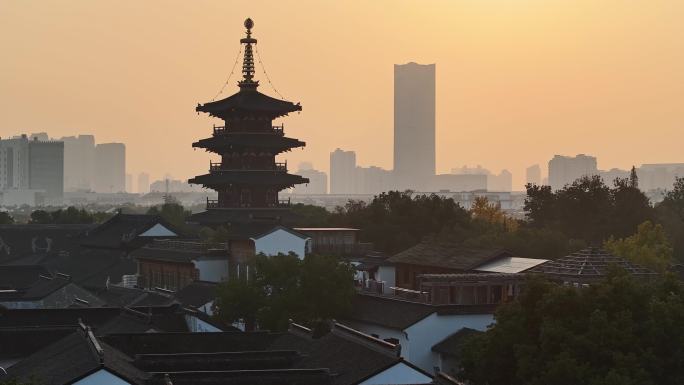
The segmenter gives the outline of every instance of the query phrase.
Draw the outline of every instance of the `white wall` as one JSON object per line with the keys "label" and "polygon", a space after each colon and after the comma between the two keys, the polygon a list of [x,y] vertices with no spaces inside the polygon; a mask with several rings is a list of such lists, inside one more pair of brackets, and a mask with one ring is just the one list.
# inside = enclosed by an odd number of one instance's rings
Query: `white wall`
{"label": "white wall", "polygon": [[389,294],[393,291],[388,288],[395,287],[395,266],[379,266],[376,278],[376,280],[380,281],[384,281],[385,283],[383,288],[384,294]]}
{"label": "white wall", "polygon": [[210,324],[190,314],[185,314],[185,320],[189,330],[194,333],[205,332],[221,332],[223,331]]}
{"label": "white wall", "polygon": [[220,282],[228,279],[229,268],[228,259],[203,259],[201,260],[192,260],[195,266],[199,271],[199,280],[211,282]]}
{"label": "white wall", "polygon": [[142,237],[176,237],[177,234],[168,229],[164,226],[158,223],[143,233],[137,236]]}
{"label": "white wall", "polygon": [[400,384],[428,384],[432,383],[432,378],[409,366],[404,363],[400,362],[393,366],[375,375],[360,383],[360,385]]}
{"label": "white wall", "polygon": [[453,315],[438,315],[434,313],[404,330],[408,335],[408,342],[409,348],[405,355],[402,344],[402,355],[408,361],[426,371],[432,374],[434,366],[439,366],[439,355],[431,350],[433,346],[450,335],[465,327],[477,330],[484,331],[488,326],[494,322],[493,314]]}
{"label": "white wall", "polygon": [[102,369],[94,373],[73,383],[73,385],[130,385],[130,383],[104,369]]}
{"label": "white wall", "polygon": [[306,242],[308,238],[303,239],[282,229],[279,229],[258,239],[253,239],[255,246],[255,250],[256,254],[262,253],[266,255],[274,256],[280,253],[285,254],[294,253],[301,259],[303,259],[306,253]]}
{"label": "white wall", "polygon": [[373,324],[360,322],[349,320],[345,320],[342,324],[369,335],[377,335],[379,339],[396,338],[401,346],[401,356],[405,358],[409,348],[406,336],[403,331]]}

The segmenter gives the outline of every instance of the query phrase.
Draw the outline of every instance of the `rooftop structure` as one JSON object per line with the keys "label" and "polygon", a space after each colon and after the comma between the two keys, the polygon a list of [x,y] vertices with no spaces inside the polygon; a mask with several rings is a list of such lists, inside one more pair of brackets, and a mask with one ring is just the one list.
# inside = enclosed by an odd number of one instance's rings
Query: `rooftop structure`
{"label": "rooftop structure", "polygon": [[[287,172],[287,164],[283,162],[276,162],[276,156],[293,148],[306,146],[304,142],[284,136],[284,125],[274,125],[273,120],[296,111],[301,111],[301,106],[288,101],[273,98],[257,91],[258,81],[254,80],[254,66],[253,47],[258,41],[252,37],[253,22],[249,18],[245,22],[246,37],[240,40],[244,47],[242,78],[238,83],[239,91],[233,95],[221,100],[198,105],[196,111],[224,120],[223,126],[214,126],[212,136],[193,143],[194,147],[218,154],[221,158],[219,162],[210,162],[209,173],[191,178],[189,183],[202,185],[218,192],[218,200],[207,200],[207,210],[212,211],[232,209],[264,209],[285,208],[290,204],[286,201],[278,201],[278,191],[303,183],[307,183],[308,179]],[[197,222],[216,225],[216,215],[200,215],[194,217]],[[218,222],[223,224],[232,222],[231,213],[220,213]]]}

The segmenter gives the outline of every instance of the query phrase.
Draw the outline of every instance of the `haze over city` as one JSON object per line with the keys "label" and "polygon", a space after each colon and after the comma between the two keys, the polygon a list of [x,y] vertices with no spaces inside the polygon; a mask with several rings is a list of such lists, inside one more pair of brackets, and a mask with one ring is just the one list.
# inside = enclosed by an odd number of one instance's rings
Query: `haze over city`
{"label": "haze over city", "polygon": [[[634,164],[680,162],[684,116],[684,53],[682,49],[684,5],[682,1],[515,1],[495,0],[451,2],[367,1],[346,2],[286,1],[276,3],[231,1],[169,2],[0,2],[0,40],[3,54],[0,63],[0,136],[45,131],[55,138],[82,133],[95,135],[100,140],[126,143],[128,173],[148,172],[156,179],[168,173],[181,180],[205,170],[210,156],[189,146],[217,120],[195,113],[194,106],[211,100],[229,75],[239,49],[235,37],[243,33],[242,21],[247,13],[257,21],[258,51],[272,84],[284,98],[302,104],[303,110],[284,119],[289,134],[306,142],[307,146],[282,155],[291,165],[310,160],[317,169],[328,170],[329,153],[338,147],[356,151],[359,164],[392,168],[393,130],[393,65],[413,62],[436,65],[436,168],[441,174],[464,165],[481,165],[495,172],[508,168],[513,174],[513,189],[522,190],[527,166],[538,163],[544,167],[554,154],[588,153],[599,158],[599,169],[628,168]],[[256,75],[262,92],[278,98],[258,62]],[[234,93],[239,75],[238,68],[218,99]]]}

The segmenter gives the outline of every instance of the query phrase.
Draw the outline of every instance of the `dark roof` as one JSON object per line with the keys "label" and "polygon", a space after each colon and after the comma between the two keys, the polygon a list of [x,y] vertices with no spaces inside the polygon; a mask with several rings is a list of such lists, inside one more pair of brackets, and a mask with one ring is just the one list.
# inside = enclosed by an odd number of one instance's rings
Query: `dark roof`
{"label": "dark roof", "polygon": [[0,361],[12,358],[23,358],[39,350],[74,332],[74,326],[60,327],[50,327],[40,328],[16,326],[18,327],[4,327],[0,328],[0,345],[3,349],[0,349]]}
{"label": "dark roof", "polygon": [[527,271],[531,273],[541,273],[551,278],[586,279],[600,279],[606,275],[610,266],[616,266],[635,276],[650,277],[658,274],[644,267],[632,263],[623,258],[610,254],[604,250],[597,248],[587,248],[564,257],[555,260],[551,260],[537,266]]}
{"label": "dark roof", "polygon": [[37,255],[42,255],[50,253],[56,253],[63,250],[68,250],[78,243],[78,237],[85,231],[94,227],[94,225],[88,224],[13,224],[11,225],[0,225],[0,263],[7,263],[15,259]]}
{"label": "dark roof", "polygon": [[268,185],[286,187],[290,187],[297,184],[308,183],[309,180],[298,175],[290,174],[281,171],[263,170],[229,170],[225,171],[218,171],[207,174],[197,176],[188,180],[188,183],[195,184],[200,184],[206,186],[219,186],[229,184]]}
{"label": "dark roof", "polygon": [[474,329],[464,327],[444,339],[432,347],[432,351],[439,353],[458,357],[460,356],[464,345],[467,340],[474,335],[484,333]]}
{"label": "dark roof", "polygon": [[307,239],[311,238],[307,235],[287,227],[280,225],[278,225],[263,233],[256,235],[255,235],[251,238],[258,239],[259,239],[279,230],[282,230],[286,232],[302,239]]}
{"label": "dark roof", "polygon": [[232,239],[248,239],[253,236],[260,234],[279,224],[288,225],[294,224],[300,219],[299,215],[288,208],[236,208],[218,209],[211,209],[191,215],[191,221],[207,225],[224,225],[229,224]]}
{"label": "dark roof", "polygon": [[283,100],[276,99],[261,93],[253,89],[241,89],[240,91],[222,100],[201,104],[196,107],[196,111],[208,113],[212,116],[222,119],[226,119],[235,116],[240,116],[246,113],[260,113],[273,118],[285,115],[291,112],[301,111],[302,107],[298,104]]}
{"label": "dark roof", "polygon": [[77,380],[104,368],[134,384],[143,384],[148,375],[134,367],[130,362],[128,358],[106,344],[99,341],[85,330],[80,329],[34,353],[8,368],[9,377],[24,380],[34,380],[41,384],[52,385],[70,384]]}
{"label": "dark roof", "polygon": [[43,276],[37,280],[29,287],[22,290],[19,290],[13,293],[9,292],[0,293],[0,301],[26,301],[39,300],[44,298],[58,290],[70,284],[70,279],[60,276]]}
{"label": "dark roof", "polygon": [[174,300],[169,296],[155,291],[138,288],[130,288],[113,285],[107,287],[97,288],[90,290],[93,294],[105,302],[106,306],[117,307],[146,306],[166,306],[171,304]]}
{"label": "dark roof", "polygon": [[160,224],[178,235],[183,234],[159,215],[133,214],[125,214],[119,213],[97,227],[86,232],[81,244],[88,247],[112,249],[123,249],[140,240],[137,236],[152,228],[155,224]]}
{"label": "dark roof", "polygon": [[48,256],[42,260],[41,264],[51,271],[62,273],[69,275],[74,283],[86,288],[100,288],[105,287],[108,279],[111,284],[121,283],[123,275],[132,275],[137,274],[137,265],[134,259],[127,256],[124,251],[117,250],[79,248],[73,250],[69,253],[62,253]]}
{"label": "dark roof", "polygon": [[44,266],[34,265],[6,265],[4,266],[0,266],[0,289],[25,289],[31,287],[35,282],[39,280],[41,275],[46,276],[50,276],[49,271]]}
{"label": "dark roof", "polygon": [[388,262],[443,268],[464,271],[470,270],[482,264],[504,256],[512,256],[512,254],[503,249],[491,248],[469,248],[457,243],[431,241],[426,240],[389,258]]}
{"label": "dark roof", "polygon": [[216,298],[217,283],[201,281],[195,281],[186,286],[175,294],[175,299],[183,305],[195,308],[198,308],[212,301]]}
{"label": "dark roof", "polygon": [[307,144],[300,140],[283,136],[265,133],[227,132],[225,134],[214,136],[197,141],[191,145],[196,148],[215,149],[233,149],[236,147],[249,147],[258,146],[259,148],[268,149],[277,153],[283,152],[293,148],[303,147]]}
{"label": "dark roof", "polygon": [[[109,329],[105,332],[114,333],[112,321],[120,317],[123,313],[138,316],[142,323],[153,329],[176,332],[188,330],[185,321],[185,312],[176,305],[170,305],[161,307],[134,307],[135,313],[125,309],[110,307],[86,308],[46,309],[0,309],[0,328],[7,327],[44,327],[67,326],[77,326],[80,320],[92,327],[96,334],[102,334],[99,329],[107,325]],[[116,332],[127,331],[122,326]],[[148,318],[148,312],[151,312],[151,322]]]}
{"label": "dark roof", "polygon": [[441,315],[486,314],[493,314],[497,305],[435,305],[409,301],[392,297],[362,294],[356,294],[352,301],[352,312],[345,318],[352,322],[369,323],[399,330],[403,330],[422,320],[433,313]]}

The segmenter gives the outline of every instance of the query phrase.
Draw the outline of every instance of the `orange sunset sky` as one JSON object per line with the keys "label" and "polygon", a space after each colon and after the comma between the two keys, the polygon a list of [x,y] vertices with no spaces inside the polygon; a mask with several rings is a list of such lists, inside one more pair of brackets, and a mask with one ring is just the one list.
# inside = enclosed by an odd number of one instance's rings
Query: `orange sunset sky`
{"label": "orange sunset sky", "polygon": [[[287,134],[307,142],[307,148],[282,155],[295,168],[300,161],[312,161],[315,168],[327,171],[329,152],[339,147],[356,151],[359,164],[392,168],[393,112],[393,63],[437,63],[437,171],[446,173],[453,167],[479,164],[495,172],[507,167],[514,175],[514,189],[522,189],[525,167],[539,162],[545,170],[547,161],[555,154],[589,153],[598,157],[599,169],[627,168],[634,164],[684,161],[684,0],[599,0],[299,1],[125,1],[86,0],[58,1],[0,0],[0,136],[46,131],[53,137],[83,133],[94,134],[98,142],[120,141],[127,144],[127,172],[149,172],[154,180],[168,173],[179,179],[207,172],[209,154],[191,148],[192,141],[209,136],[214,119],[194,113],[196,104],[210,101],[228,77],[244,33],[243,19],[253,17],[258,50],[274,85],[289,100],[303,104],[303,112],[283,118]],[[257,67],[262,92],[276,96]],[[236,92],[237,73],[222,96]]]}

